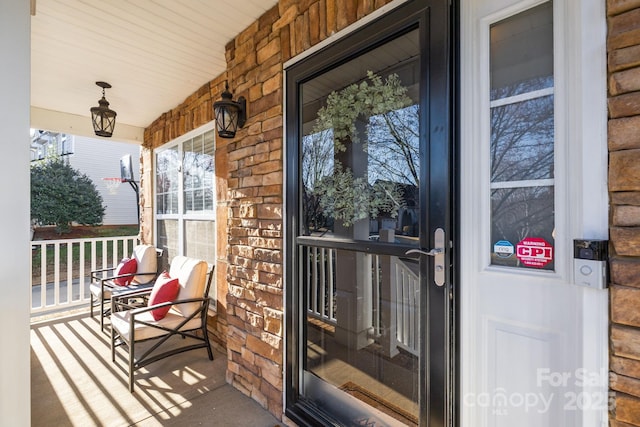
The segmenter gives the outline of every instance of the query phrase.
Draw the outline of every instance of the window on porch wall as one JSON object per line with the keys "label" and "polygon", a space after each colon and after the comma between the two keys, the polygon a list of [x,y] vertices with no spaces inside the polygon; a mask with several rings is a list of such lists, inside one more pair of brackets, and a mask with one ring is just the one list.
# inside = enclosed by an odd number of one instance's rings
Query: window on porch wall
{"label": "window on porch wall", "polygon": [[[155,183],[156,245],[165,251],[164,260],[166,264],[178,254],[205,260],[210,264],[214,264],[216,255],[215,244],[215,156],[215,147],[214,130],[207,130],[189,138],[173,141],[156,150],[155,157],[156,165]],[[211,286],[210,296],[215,299],[216,286]]]}

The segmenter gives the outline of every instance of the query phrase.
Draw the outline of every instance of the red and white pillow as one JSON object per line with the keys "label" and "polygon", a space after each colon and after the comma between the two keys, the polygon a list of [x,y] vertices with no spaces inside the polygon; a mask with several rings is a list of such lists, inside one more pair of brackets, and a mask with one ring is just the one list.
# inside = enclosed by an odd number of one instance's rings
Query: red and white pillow
{"label": "red and white pillow", "polygon": [[[160,275],[155,282],[148,301],[148,306],[152,306],[161,303],[173,301],[177,298],[179,292],[180,286],[179,282],[177,278],[171,278],[168,273],[165,271]],[[155,309],[151,311],[153,318],[157,321],[163,319],[170,310],[171,306],[167,305],[168,306]]]}
{"label": "red and white pillow", "polygon": [[122,286],[128,286],[134,278],[133,274],[137,272],[137,262],[135,258],[123,258],[118,265],[115,270],[114,274],[117,276],[126,274],[130,274],[130,276],[118,278],[115,278],[114,281],[117,285]]}

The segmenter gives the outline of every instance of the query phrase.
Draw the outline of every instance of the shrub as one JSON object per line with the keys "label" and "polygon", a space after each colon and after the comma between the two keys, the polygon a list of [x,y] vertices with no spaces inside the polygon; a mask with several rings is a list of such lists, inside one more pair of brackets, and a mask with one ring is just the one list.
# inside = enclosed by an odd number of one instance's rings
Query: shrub
{"label": "shrub", "polygon": [[104,216],[105,209],[102,198],[95,185],[88,176],[73,168],[58,157],[34,164],[31,168],[31,218],[41,225],[56,225],[56,231],[60,234],[69,232],[73,223],[93,226],[101,224]]}

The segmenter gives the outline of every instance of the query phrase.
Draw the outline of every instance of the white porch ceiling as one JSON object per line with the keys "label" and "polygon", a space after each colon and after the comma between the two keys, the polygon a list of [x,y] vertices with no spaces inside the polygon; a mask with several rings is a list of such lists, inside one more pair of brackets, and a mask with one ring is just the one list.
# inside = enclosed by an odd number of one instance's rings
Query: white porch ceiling
{"label": "white porch ceiling", "polygon": [[144,129],[163,113],[176,106],[197,89],[224,71],[226,67],[225,45],[279,1],[272,0],[37,0],[31,23],[31,107],[41,111],[52,110],[55,117],[62,117],[66,114],[85,117],[90,124],[89,109],[98,104],[102,89],[95,85],[95,81],[105,81],[114,86],[105,92],[111,108],[117,112],[115,137],[121,124]]}

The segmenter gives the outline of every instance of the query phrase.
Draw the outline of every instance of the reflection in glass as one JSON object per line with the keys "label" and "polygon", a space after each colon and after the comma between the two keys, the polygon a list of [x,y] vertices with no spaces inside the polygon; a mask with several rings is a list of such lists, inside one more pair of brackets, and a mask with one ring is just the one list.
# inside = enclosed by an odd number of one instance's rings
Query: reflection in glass
{"label": "reflection in glass", "polygon": [[546,88],[553,87],[553,3],[550,1],[493,24],[490,29],[490,36],[491,50],[490,54],[491,68],[491,100],[499,99]]}
{"label": "reflection in glass", "polygon": [[156,160],[156,209],[158,214],[174,214],[178,213],[178,207],[177,198],[179,181],[179,170],[180,164],[177,147],[158,152]]}
{"label": "reflection in glass", "polygon": [[527,238],[527,243],[522,246],[524,252],[531,241],[553,246],[554,214],[554,153],[555,149],[553,51],[553,4],[549,1],[496,23],[490,27],[491,115],[490,156],[491,208],[491,264],[516,267],[554,269],[554,263],[529,257],[523,254],[518,258],[518,243]]}
{"label": "reflection in glass", "polygon": [[[492,246],[497,242],[509,242],[515,247],[522,239],[534,237],[542,239],[554,247],[554,188],[550,186],[537,186],[539,187],[498,189],[491,192],[491,201],[492,225],[491,230]],[[492,251],[492,264],[505,266],[522,267],[515,253],[501,253],[497,251]],[[554,261],[542,268],[553,271]]]}
{"label": "reflection in glass", "polygon": [[[305,343],[302,352],[301,392],[306,400],[346,425],[373,425],[380,412],[380,401],[394,407],[379,417],[388,419],[383,425],[418,425],[419,380],[421,349],[421,282],[419,262],[390,255],[391,245],[417,245],[419,241],[419,200],[420,152],[418,95],[420,78],[418,30],[411,30],[363,54],[322,73],[301,84],[300,95],[302,104],[298,191],[301,214],[298,236],[308,236],[297,241],[297,286],[303,298],[301,342]],[[351,250],[354,241],[368,251]]]}
{"label": "reflection in glass", "polygon": [[[420,333],[419,329],[420,293],[419,266],[416,260],[345,250],[306,246],[301,248],[302,257],[300,282],[306,290],[307,314],[305,334],[307,341],[305,366],[308,372],[348,394],[371,403],[371,398],[378,395],[382,402],[392,402],[396,410],[387,414],[407,425],[417,425],[419,351]],[[311,384],[308,380],[305,391],[307,397],[327,400]],[[348,403],[343,397],[341,408],[326,408],[333,414],[340,413]]]}
{"label": "reflection in glass", "polygon": [[212,130],[204,134],[187,141],[183,145],[183,175],[184,197],[184,213],[190,213],[207,211],[211,212],[213,208],[214,174],[214,134]]}
{"label": "reflection in glass", "polygon": [[543,97],[492,108],[491,113],[491,182],[497,182],[553,178],[554,158],[554,113],[553,96]]}
{"label": "reflection in glass", "polygon": [[157,220],[157,247],[164,250],[162,257],[164,263],[164,267],[166,267],[169,260],[173,259],[175,256],[180,254],[178,246],[178,221],[176,220],[165,219],[165,220]]}
{"label": "reflection in glass", "polygon": [[417,244],[418,220],[419,139],[418,134],[419,107],[408,95],[409,90],[395,73],[383,78],[369,71],[367,79],[330,93],[325,104],[317,110],[317,119],[311,132],[302,138],[302,180],[304,187],[302,197],[303,215],[302,234],[344,237],[359,240],[378,240],[379,229],[392,229],[397,237],[393,240],[407,244]]}

